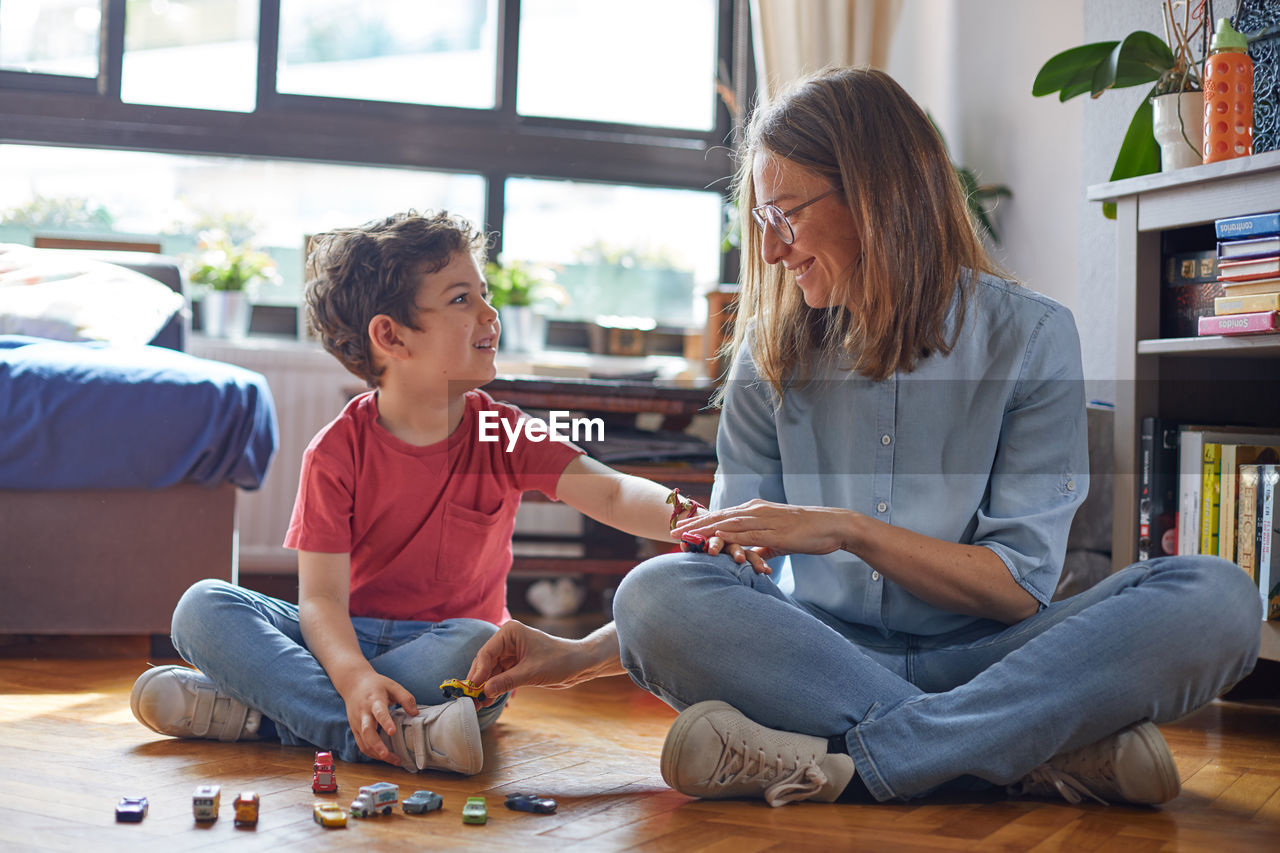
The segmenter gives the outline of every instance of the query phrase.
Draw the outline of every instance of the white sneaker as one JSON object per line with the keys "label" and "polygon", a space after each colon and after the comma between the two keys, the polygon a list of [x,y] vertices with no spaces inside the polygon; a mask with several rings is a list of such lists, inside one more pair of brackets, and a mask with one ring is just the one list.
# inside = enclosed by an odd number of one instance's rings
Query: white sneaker
{"label": "white sneaker", "polygon": [[1166,802],[1177,796],[1181,789],[1178,771],[1166,742],[1155,725],[1149,721],[1141,721],[1085,747],[1058,755],[1034,769],[1024,778],[1008,789],[1011,794],[1035,796],[1061,797],[1071,804],[1079,804],[1086,796],[1104,804],[1110,803],[1157,804]]}
{"label": "white sneaker", "polygon": [[807,799],[832,803],[848,785],[855,773],[854,763],[848,754],[827,754],[827,739],[766,728],[748,719],[729,704],[718,701],[706,701],[691,706],[680,714],[666,737],[661,758],[661,773],[668,785],[686,795],[710,799],[733,798],[764,798],[772,807]]}
{"label": "white sneaker", "polygon": [[478,774],[483,768],[483,755],[479,725],[473,700],[465,696],[443,704],[419,707],[418,715],[410,716],[400,707],[392,709],[391,715],[396,727],[395,734],[380,733],[384,742],[401,760],[402,769],[413,772],[429,769],[454,771],[466,775]]}
{"label": "white sneaker", "polygon": [[156,732],[177,737],[216,739],[222,741],[257,740],[261,714],[222,692],[203,674],[186,666],[167,665],[148,669],[136,681],[131,692],[131,711],[139,722]]}

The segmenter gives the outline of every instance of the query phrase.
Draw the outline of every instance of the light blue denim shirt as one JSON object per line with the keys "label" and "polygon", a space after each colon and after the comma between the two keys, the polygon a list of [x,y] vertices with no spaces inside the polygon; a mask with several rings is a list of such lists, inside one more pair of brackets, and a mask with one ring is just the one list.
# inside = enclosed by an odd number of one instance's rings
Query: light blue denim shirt
{"label": "light blue denim shirt", "polygon": [[[816,368],[814,382],[788,389],[780,406],[767,382],[759,378],[750,351],[752,328],[731,372],[717,439],[719,465],[712,494],[712,507],[732,506],[757,497],[784,503],[847,508],[939,539],[988,547],[1004,561],[1015,580],[1043,605],[1050,601],[1062,568],[1070,522],[1088,488],[1088,457],[1084,392],[1078,332],[1070,311],[1047,297],[995,277],[982,276],[969,300],[962,330],[950,355],[922,358],[914,371],[876,383],[833,364]],[[781,589],[842,621],[890,631],[932,635],[964,627],[977,619],[936,608],[880,575],[854,554],[839,550],[831,555],[793,555],[772,562]]]}

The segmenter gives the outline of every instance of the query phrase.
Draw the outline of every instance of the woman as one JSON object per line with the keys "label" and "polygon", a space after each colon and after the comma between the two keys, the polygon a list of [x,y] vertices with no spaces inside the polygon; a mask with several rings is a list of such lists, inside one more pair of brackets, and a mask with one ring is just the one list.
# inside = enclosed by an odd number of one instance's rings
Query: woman
{"label": "woman", "polygon": [[1248,673],[1256,660],[1260,601],[1247,576],[1225,560],[1206,557],[1165,558],[1131,566],[1075,597],[1052,604],[1071,520],[1089,485],[1079,337],[1068,309],[996,276],[976,234],[942,143],[922,110],[886,74],[842,68],[812,77],[754,116],[737,185],[757,227],[745,234],[745,266],[731,373],[724,392],[712,510],[673,530],[734,539],[730,561],[715,538],[708,554],[670,554],[641,564],[622,581],[614,600],[616,622],[581,642],[561,641],[511,623],[483,648],[470,672],[494,696],[523,683],[565,686],[595,675],[622,672],[681,711],[663,747],[662,772],[669,785],[692,796],[832,801],[849,787],[882,801],[920,796],[946,783],[1010,786],[1011,792],[1141,803],[1163,803],[1180,791],[1176,767],[1155,725],[1190,712]]}

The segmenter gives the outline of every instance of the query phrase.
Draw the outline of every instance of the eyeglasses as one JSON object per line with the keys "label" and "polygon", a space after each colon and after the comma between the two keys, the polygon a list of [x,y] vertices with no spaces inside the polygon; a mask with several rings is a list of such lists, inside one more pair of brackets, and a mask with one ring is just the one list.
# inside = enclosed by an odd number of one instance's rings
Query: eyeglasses
{"label": "eyeglasses", "polygon": [[771,226],[778,237],[784,244],[789,245],[793,244],[795,239],[794,231],[789,221],[791,215],[825,198],[841,191],[839,187],[835,187],[788,210],[784,211],[774,204],[768,203],[757,206],[751,210],[751,216],[762,232],[767,226]]}

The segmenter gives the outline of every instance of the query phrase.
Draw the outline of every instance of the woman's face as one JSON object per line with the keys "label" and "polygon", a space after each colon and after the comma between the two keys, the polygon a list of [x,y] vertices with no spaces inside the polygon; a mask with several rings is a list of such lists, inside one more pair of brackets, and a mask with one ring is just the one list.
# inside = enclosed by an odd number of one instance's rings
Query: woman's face
{"label": "woman's face", "polygon": [[[861,256],[862,247],[852,215],[842,194],[837,192],[788,216],[795,239],[787,246],[772,227],[766,227],[762,233],[761,256],[767,264],[781,263],[793,274],[808,306],[815,308],[831,307],[834,284],[847,280]],[[757,205],[773,204],[785,212],[829,191],[833,187],[827,179],[784,158],[763,150],[756,154],[753,164],[753,181]]]}

